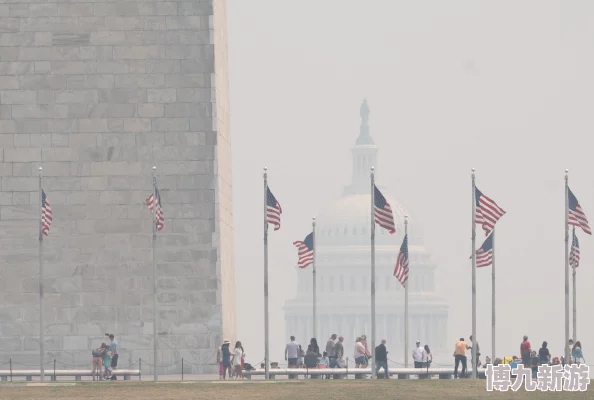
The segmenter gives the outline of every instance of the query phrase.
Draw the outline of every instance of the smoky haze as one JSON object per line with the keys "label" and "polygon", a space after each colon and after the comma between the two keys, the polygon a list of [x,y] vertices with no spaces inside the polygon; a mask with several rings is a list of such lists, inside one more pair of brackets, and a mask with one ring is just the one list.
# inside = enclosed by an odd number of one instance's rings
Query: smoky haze
{"label": "smoky haze", "polygon": [[[295,2],[273,0],[228,0],[228,8],[238,337],[243,343],[251,364],[264,359],[263,269],[263,166],[269,167],[269,185],[283,209],[281,230],[269,233],[270,331],[271,361],[280,361],[290,332],[285,332],[284,302],[295,295],[297,273],[310,274],[311,270],[296,270],[297,252],[291,242],[303,239],[311,229],[311,216],[319,215],[338,198],[351,179],[351,150],[360,129],[359,105],[366,97],[370,108],[370,131],[379,151],[376,180],[411,213],[424,235],[424,243],[436,264],[436,291],[449,302],[448,344],[471,334],[471,167],[477,168],[476,186],[508,212],[497,224],[496,254],[497,276],[497,356],[518,355],[522,336],[527,334],[536,349],[546,339],[553,356],[562,356],[564,337],[564,169],[570,169],[569,184],[590,220],[594,222],[594,191],[592,173],[593,90],[594,2],[535,1],[509,2],[476,1],[306,0]],[[578,340],[594,335],[589,313],[594,301],[592,296],[594,239],[579,231],[582,259],[578,272]],[[491,355],[491,267],[477,270],[477,337],[484,355]],[[485,233],[477,226],[477,248],[482,242]],[[392,354],[402,355],[403,349],[389,348]],[[332,305],[340,307],[341,297],[335,296]],[[453,362],[450,358],[435,362],[445,364]],[[297,338],[300,343],[309,342],[309,338]]]}

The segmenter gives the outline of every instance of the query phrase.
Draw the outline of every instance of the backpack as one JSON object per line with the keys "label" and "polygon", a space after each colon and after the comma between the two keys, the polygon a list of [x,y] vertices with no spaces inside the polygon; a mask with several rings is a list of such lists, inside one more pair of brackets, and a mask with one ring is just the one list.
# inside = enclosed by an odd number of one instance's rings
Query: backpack
{"label": "backpack", "polygon": [[92,351],[92,356],[95,357],[102,357],[105,351],[105,349],[103,348],[98,348]]}

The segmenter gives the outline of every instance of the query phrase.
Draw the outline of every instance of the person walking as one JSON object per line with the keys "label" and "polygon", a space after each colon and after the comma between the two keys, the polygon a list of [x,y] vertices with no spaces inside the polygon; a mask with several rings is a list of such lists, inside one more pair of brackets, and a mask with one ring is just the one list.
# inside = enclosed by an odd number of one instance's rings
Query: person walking
{"label": "person walking", "polygon": [[462,363],[462,370],[460,374],[461,377],[464,378],[466,377],[467,366],[467,362],[466,351],[471,347],[465,342],[464,338],[460,338],[460,340],[456,342],[455,347],[454,358],[455,356],[455,362],[454,379],[458,379],[458,366]]}
{"label": "person walking", "polygon": [[375,357],[376,375],[378,374],[380,369],[383,368],[384,370],[384,378],[389,380],[389,376],[388,361],[387,356],[388,352],[386,348],[386,339],[382,339],[381,344],[375,348]]}

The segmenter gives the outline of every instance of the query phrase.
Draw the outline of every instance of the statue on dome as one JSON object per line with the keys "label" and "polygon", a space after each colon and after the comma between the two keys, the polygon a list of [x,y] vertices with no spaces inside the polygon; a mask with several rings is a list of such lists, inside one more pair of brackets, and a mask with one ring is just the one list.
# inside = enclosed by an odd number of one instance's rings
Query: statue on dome
{"label": "statue on dome", "polygon": [[369,125],[368,125],[370,109],[369,108],[366,99],[364,99],[360,107],[360,115],[361,119],[360,134],[355,144],[366,145],[374,144],[369,132]]}
{"label": "statue on dome", "polygon": [[361,115],[362,124],[367,124],[368,122],[370,110],[369,109],[366,99],[364,99],[360,107],[360,117]]}

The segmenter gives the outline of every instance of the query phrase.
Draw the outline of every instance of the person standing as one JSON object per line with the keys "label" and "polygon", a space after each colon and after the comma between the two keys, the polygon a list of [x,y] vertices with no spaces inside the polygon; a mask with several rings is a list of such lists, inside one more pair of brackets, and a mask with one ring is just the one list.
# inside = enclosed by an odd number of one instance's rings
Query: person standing
{"label": "person standing", "polygon": [[242,345],[240,341],[237,341],[235,345],[234,351],[233,354],[233,365],[234,373],[236,377],[240,377],[242,379],[244,378],[242,369],[242,365],[241,365],[243,353],[242,349]]}
{"label": "person standing", "polygon": [[111,378],[111,369],[112,353],[111,349],[109,345],[103,342],[102,347],[105,347],[106,351],[103,354],[104,375],[104,379],[106,380],[110,380]]}
{"label": "person standing", "polygon": [[583,361],[585,364],[585,358],[584,360],[583,353],[581,343],[580,341],[576,341],[572,349],[571,354],[572,361],[578,365]]}
{"label": "person standing", "polygon": [[96,373],[99,372],[99,379],[103,381],[103,356],[106,351],[106,347],[102,342],[102,346],[92,351],[92,375],[94,382],[96,379]]}
{"label": "person standing", "polygon": [[118,356],[118,347],[114,334],[109,334],[108,336],[110,341],[109,346],[112,355],[111,362],[111,367],[112,371],[111,380],[117,380],[117,375],[113,374],[113,370],[115,370],[117,366],[119,354]]}
{"label": "person standing", "polygon": [[337,365],[336,360],[337,360],[336,356],[336,352],[335,348],[337,336],[336,334],[332,334],[326,345],[326,351],[328,358],[329,368],[335,368]]}
{"label": "person standing", "polygon": [[424,348],[425,352],[425,356],[426,360],[424,364],[424,366],[428,368],[431,364],[433,359],[431,351],[428,345],[425,345]]}
{"label": "person standing", "polygon": [[342,368],[346,366],[344,359],[344,344],[343,346],[344,337],[340,336],[338,338],[338,342],[336,342],[335,347],[335,354],[337,367]]}
{"label": "person standing", "polygon": [[542,346],[539,350],[539,354],[540,364],[543,365],[548,365],[550,362],[550,353],[548,347],[547,349],[548,343],[545,341],[543,341]]}
{"label": "person standing", "polygon": [[225,339],[222,346],[221,347],[221,359],[223,366],[223,380],[225,380],[227,375],[228,375],[230,379],[232,374],[231,369],[231,360],[230,341],[227,339]]}
{"label": "person standing", "polygon": [[319,358],[322,356],[319,350],[319,347],[316,338],[311,338],[310,343],[310,344],[308,347],[308,353],[311,346],[311,350],[316,353],[318,358]]}
{"label": "person standing", "polygon": [[365,354],[365,348],[361,340],[361,337],[357,337],[355,346],[354,351],[354,356],[356,367],[357,368],[366,368],[367,366],[367,360]]}
{"label": "person standing", "polygon": [[464,340],[464,338],[460,338],[460,340],[456,342],[455,347],[454,358],[455,356],[455,362],[454,379],[457,379],[458,375],[458,368],[459,364],[462,364],[462,370],[460,376],[464,378],[466,377],[467,363],[466,351],[470,348]]}
{"label": "person standing", "polygon": [[531,365],[531,351],[532,351],[530,342],[528,340],[528,336],[524,336],[520,347],[520,351],[523,364],[527,367]]}
{"label": "person standing", "polygon": [[378,374],[380,369],[384,367],[384,378],[389,380],[389,376],[388,361],[387,356],[388,352],[385,345],[387,340],[382,339],[381,344],[375,348],[375,357],[376,375]]}
{"label": "person standing", "polygon": [[[571,356],[574,345],[574,343],[573,339],[569,339],[567,347],[568,347],[569,360],[566,362],[565,363],[565,359],[563,364],[567,363],[568,364],[572,364],[572,356]],[[565,351],[563,354],[563,359],[565,355]]]}
{"label": "person standing", "polygon": [[421,346],[421,342],[417,340],[416,342],[416,346],[413,350],[412,354],[414,362],[414,367],[417,368],[422,368],[423,364],[426,360],[425,352],[423,347]]}
{"label": "person standing", "polygon": [[286,345],[285,352],[285,361],[288,361],[288,368],[297,368],[298,360],[299,356],[300,348],[299,344],[295,342],[295,337],[291,335],[290,342]]}

